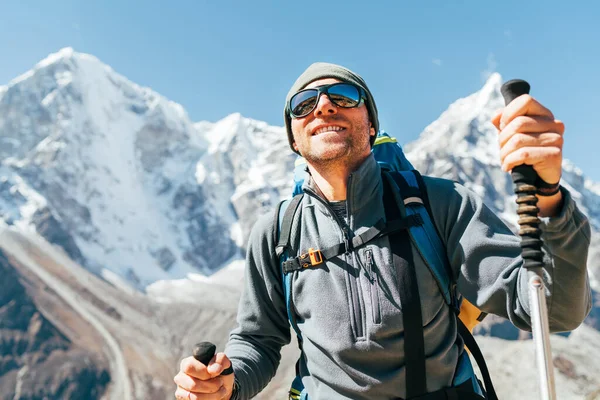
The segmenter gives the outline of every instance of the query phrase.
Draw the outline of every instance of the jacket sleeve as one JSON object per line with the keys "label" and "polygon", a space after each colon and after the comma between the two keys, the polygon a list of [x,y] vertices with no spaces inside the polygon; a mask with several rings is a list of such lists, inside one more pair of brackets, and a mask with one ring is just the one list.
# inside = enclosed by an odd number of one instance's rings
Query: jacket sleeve
{"label": "jacket sleeve", "polygon": [[[531,331],[531,326],[527,269],[522,268],[520,240],[483,202],[481,198],[463,186],[454,182],[435,178],[427,178],[426,183],[432,211],[437,226],[446,243],[448,256],[457,280],[458,288],[464,297],[483,311],[507,318],[518,328]],[[563,205],[558,215],[551,218],[541,218],[544,259],[544,270],[543,277],[546,290],[550,329],[553,332],[573,330],[582,323],[591,310],[592,298],[587,269],[587,259],[591,234],[588,220],[577,207],[569,192],[563,188]]]}
{"label": "jacket sleeve", "polygon": [[234,399],[250,399],[262,390],[274,376],[279,365],[281,356],[280,351],[282,347],[290,342],[291,338],[279,268],[279,263],[275,252],[273,215],[264,215],[255,224],[250,235],[247,251],[244,288],[239,303],[237,319],[238,326],[232,331],[225,352],[232,362],[235,375]]}

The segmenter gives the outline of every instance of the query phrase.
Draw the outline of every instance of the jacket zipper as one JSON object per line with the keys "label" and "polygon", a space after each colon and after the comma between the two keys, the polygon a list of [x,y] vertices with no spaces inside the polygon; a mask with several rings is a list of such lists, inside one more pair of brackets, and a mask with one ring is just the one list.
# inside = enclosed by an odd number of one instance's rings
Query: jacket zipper
{"label": "jacket zipper", "polygon": [[[350,270],[354,269],[354,265],[352,257],[353,255],[349,250],[350,239],[349,236],[349,231],[345,224],[340,219],[326,201],[319,196],[312,190],[308,188],[304,188],[304,192],[323,204],[334,218],[343,234],[343,239],[346,245],[346,252],[344,256],[346,262],[349,266],[348,275],[351,291],[351,292],[352,324],[354,328],[355,337],[359,338],[364,336],[362,311],[359,291],[357,287],[357,279],[350,274]],[[348,222],[349,220],[349,214],[350,204],[348,195],[346,199],[347,213]],[[350,174],[348,181],[348,193],[350,188],[352,176]]]}
{"label": "jacket zipper", "polygon": [[381,313],[380,308],[379,293],[377,273],[373,270],[374,265],[373,250],[370,248],[366,248],[365,253],[366,263],[365,268],[368,275],[367,277],[371,283],[371,291],[370,289],[371,297],[373,320],[374,324],[381,324]]}
{"label": "jacket zipper", "polygon": [[[352,292],[354,315],[356,330],[356,338],[364,337],[366,328],[363,324],[365,323],[363,313],[365,312],[361,306],[362,302],[364,305],[364,299],[362,299],[362,289],[360,286],[360,268],[358,274],[358,279],[353,279],[352,275],[349,276],[350,284]],[[347,183],[346,208],[346,218],[349,226],[351,222],[350,209],[351,211],[351,198],[350,194],[352,193],[353,174],[350,174]],[[346,255],[347,261],[352,268],[354,269],[353,256],[360,257],[354,250],[350,251],[350,240],[348,232],[346,230]]]}

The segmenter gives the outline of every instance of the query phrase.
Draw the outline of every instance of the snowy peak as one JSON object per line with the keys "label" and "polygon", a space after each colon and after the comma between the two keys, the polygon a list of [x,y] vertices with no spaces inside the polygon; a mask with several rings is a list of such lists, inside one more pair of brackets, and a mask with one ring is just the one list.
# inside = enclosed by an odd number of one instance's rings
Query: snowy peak
{"label": "snowy peak", "polygon": [[496,130],[490,121],[495,112],[504,105],[500,90],[502,79],[499,73],[494,73],[488,79],[483,87],[478,91],[466,97],[456,101],[435,121],[425,128],[418,140],[404,147],[416,162],[422,161],[427,162],[437,160],[440,164],[454,158],[471,159],[490,165],[499,165],[499,155]]}
{"label": "snowy peak", "polygon": [[[37,63],[32,69],[15,78],[9,82],[8,87],[10,87],[20,83],[20,82],[25,81],[36,75],[38,71],[43,70],[50,67],[51,68],[56,65],[68,65],[70,61],[73,57],[75,53],[72,47],[66,47],[55,53],[52,53],[42,60]],[[93,56],[88,56],[93,58]]]}
{"label": "snowy peak", "polygon": [[239,113],[233,113],[212,125],[209,132],[205,133],[206,140],[210,142],[209,152],[213,153],[226,150],[232,145],[235,140],[243,140],[247,143],[247,137],[246,133],[247,129],[250,124],[250,120],[246,119]]}
{"label": "snowy peak", "polygon": [[211,274],[233,257],[239,257],[251,227],[261,211],[269,208],[285,194],[291,193],[291,174],[294,156],[288,148],[284,129],[246,118],[236,113],[216,122],[191,123],[184,109],[147,88],[134,84],[94,57],[66,48],[42,60],[31,70],[10,82],[0,100],[0,218],[22,229],[33,229],[50,241],[64,248],[71,257],[93,271],[106,276],[117,276],[140,288],[158,280],[183,278],[191,274]]}
{"label": "snowy peak", "polygon": [[[502,219],[516,230],[517,224],[516,203],[511,175],[502,171],[500,165],[498,134],[491,121],[496,111],[505,106],[501,91],[502,77],[494,72],[480,90],[455,102],[421,133],[419,139],[405,146],[407,158],[423,174],[445,178],[460,182],[483,198],[485,203],[495,211]],[[571,161],[564,159],[563,164],[563,173],[561,184],[568,189],[580,208],[589,218],[594,232],[600,232],[600,185],[585,178],[582,172]],[[600,290],[600,265],[597,261],[600,250],[600,241],[594,233],[589,261],[591,275],[595,289]]]}
{"label": "snowy peak", "polygon": [[[73,58],[76,53],[72,47],[65,47],[56,52],[57,53],[52,53],[42,60],[36,65],[34,69],[39,69],[44,68],[50,65],[59,63],[64,62]],[[99,62],[94,56],[90,55],[82,55],[80,56],[84,56]]]}
{"label": "snowy peak", "polygon": [[252,150],[263,150],[269,145],[287,138],[283,127],[273,127],[264,122],[244,117],[239,113],[233,113],[214,123],[203,121],[196,123],[195,126],[198,131],[209,144],[208,153],[220,152],[231,149],[236,143],[241,144]]}
{"label": "snowy peak", "polygon": [[243,117],[238,113],[234,113],[215,123],[201,122],[195,125],[199,132],[210,144],[208,150],[198,164],[196,172],[197,182],[211,188],[211,194],[214,198],[227,199],[227,203],[220,202],[221,208],[220,213],[225,215],[230,203],[235,213],[232,223],[236,243],[241,247],[245,247],[249,232],[257,217],[271,208],[282,198],[291,195],[293,163],[296,157],[289,148],[284,128],[271,126],[266,123]]}
{"label": "snowy peak", "polygon": [[[166,99],[147,88],[143,88],[129,81],[93,56],[76,52],[71,48],[65,48],[41,61],[31,70],[10,82],[0,100],[0,110],[21,109],[34,118],[36,129],[24,122],[10,119],[3,121],[5,134],[1,136],[0,156],[23,157],[45,138],[55,136],[58,128],[77,123],[74,118],[84,112],[86,123],[105,133],[107,137],[113,136],[116,146],[120,140],[132,135],[137,129],[128,129],[124,131],[115,130],[114,121],[120,119],[133,119],[137,116],[145,116],[156,126],[169,129],[175,134],[183,134],[191,129],[191,122],[182,106]],[[14,136],[6,135],[10,132],[14,132]]]}
{"label": "snowy peak", "polygon": [[[191,272],[209,273],[238,251],[227,232],[230,224],[222,221],[229,215],[217,215],[202,187],[198,187],[194,174],[198,162],[206,150],[207,144],[198,133],[181,106],[131,82],[92,56],[75,52],[68,47],[48,57],[9,84],[0,100],[0,217],[11,223],[35,229],[51,241],[60,245],[76,260],[97,272],[109,269],[140,287],[159,279],[182,277]],[[220,248],[207,257],[201,254],[210,252],[205,246]]]}
{"label": "snowy peak", "polygon": [[500,94],[500,89],[503,83],[502,77],[498,72],[494,72],[489,76],[481,90],[475,93],[478,97],[477,103],[481,105],[486,108],[490,106],[494,106],[497,104],[497,100]]}
{"label": "snowy peak", "polygon": [[[483,197],[488,205],[492,206],[497,212],[507,212],[506,222],[515,222],[512,211],[514,207],[512,200],[513,190],[510,175],[500,170],[500,163],[498,133],[491,120],[497,110],[505,106],[501,92],[502,78],[499,73],[493,73],[480,90],[456,101],[422,132],[418,140],[405,146],[408,158],[423,173],[452,179],[463,183]],[[581,208],[591,219],[596,229],[600,229],[600,186],[585,178],[582,172],[568,160],[564,160],[562,185],[569,189]],[[511,201],[507,203],[501,199],[507,198]]]}

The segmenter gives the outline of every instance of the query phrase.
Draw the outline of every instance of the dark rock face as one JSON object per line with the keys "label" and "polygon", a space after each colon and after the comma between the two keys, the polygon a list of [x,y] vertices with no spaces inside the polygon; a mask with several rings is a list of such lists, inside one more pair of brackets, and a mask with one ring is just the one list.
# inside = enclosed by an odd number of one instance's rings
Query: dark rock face
{"label": "dark rock face", "polygon": [[85,266],[85,260],[81,252],[72,236],[54,216],[48,208],[43,208],[35,212],[32,220],[36,226],[36,229],[38,233],[51,243],[55,244],[63,248],[70,258],[79,263]]}
{"label": "dark rock face", "polygon": [[50,399],[98,399],[102,397],[110,380],[107,370],[103,369],[97,369],[95,361],[89,354],[79,348],[68,351],[54,351],[43,361],[31,366],[25,365],[17,369],[12,370],[0,377],[0,399],[13,399],[18,394],[19,399],[37,400]]}
{"label": "dark rock face", "polygon": [[102,396],[110,379],[108,370],[99,363],[95,355],[75,346],[49,321],[42,315],[29,295],[19,275],[11,265],[5,254],[0,249],[0,326],[0,399],[85,399],[97,399]]}
{"label": "dark rock face", "polygon": [[152,253],[155,258],[163,270],[168,271],[176,261],[176,257],[175,257],[170,249],[166,247],[163,247],[156,251]]}
{"label": "dark rock face", "polygon": [[235,255],[238,249],[234,241],[223,233],[225,225],[219,215],[211,208],[206,196],[201,187],[180,186],[173,199],[173,207],[187,223],[186,231],[191,245],[184,253],[185,260],[208,274],[212,273],[215,265],[221,265],[224,261]]}

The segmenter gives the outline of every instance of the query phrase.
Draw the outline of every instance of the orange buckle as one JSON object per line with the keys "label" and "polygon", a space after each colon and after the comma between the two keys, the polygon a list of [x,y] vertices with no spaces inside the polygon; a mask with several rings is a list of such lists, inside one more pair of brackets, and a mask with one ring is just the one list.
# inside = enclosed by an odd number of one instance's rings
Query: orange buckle
{"label": "orange buckle", "polygon": [[322,254],[320,250],[315,250],[311,248],[310,247],[308,253],[310,258],[312,266],[317,265],[323,263],[323,258]]}
{"label": "orange buckle", "polygon": [[308,253],[303,254],[299,256],[301,263],[302,267],[307,268],[311,266],[315,266],[320,264],[323,263],[323,258],[322,254],[320,250],[314,250],[313,248],[309,248]]}

